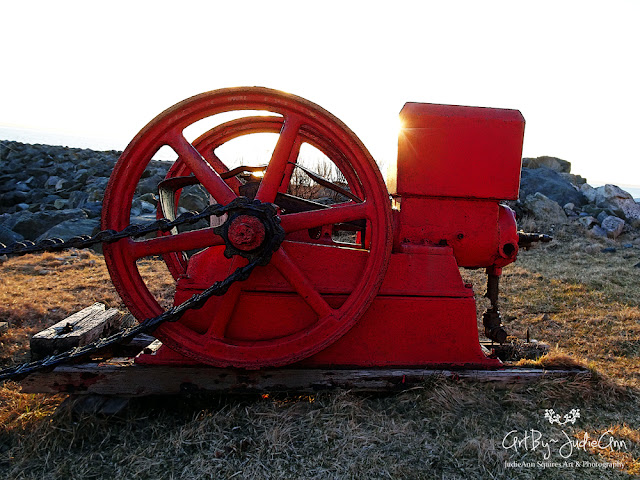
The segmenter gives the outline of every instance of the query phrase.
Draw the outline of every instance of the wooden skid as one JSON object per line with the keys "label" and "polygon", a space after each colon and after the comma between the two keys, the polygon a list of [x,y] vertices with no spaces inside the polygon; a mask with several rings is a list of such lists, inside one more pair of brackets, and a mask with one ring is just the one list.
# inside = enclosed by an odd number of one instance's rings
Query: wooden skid
{"label": "wooden skid", "polygon": [[321,390],[341,388],[357,391],[390,391],[406,389],[417,386],[429,379],[439,377],[478,382],[494,382],[500,384],[519,384],[542,379],[575,376],[589,376],[589,371],[580,369],[548,370],[528,368],[506,368],[498,370],[442,370],[407,368],[385,369],[307,369],[285,368],[248,371],[216,368],[205,366],[160,366],[135,364],[132,359],[121,358],[102,363],[91,363],[61,366],[51,372],[32,374],[20,382],[24,393],[59,393],[131,396],[163,395],[190,392],[248,393],[293,391],[303,393],[312,393]]}
{"label": "wooden skid", "polygon": [[85,345],[104,335],[110,329],[115,328],[122,316],[117,309],[106,309],[104,304],[96,303],[68,317],[54,325],[36,334],[31,338],[30,345],[32,358],[36,359],[43,358],[54,353],[68,350],[74,347]]}

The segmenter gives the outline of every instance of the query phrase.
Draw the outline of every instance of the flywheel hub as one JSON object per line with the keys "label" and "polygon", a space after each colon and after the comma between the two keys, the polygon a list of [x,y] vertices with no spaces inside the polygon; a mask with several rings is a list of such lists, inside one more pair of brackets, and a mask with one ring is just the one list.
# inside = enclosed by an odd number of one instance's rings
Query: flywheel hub
{"label": "flywheel hub", "polygon": [[233,220],[229,226],[228,235],[230,243],[236,248],[243,251],[251,251],[261,246],[265,238],[265,228],[261,221],[256,217],[248,215],[240,215]]}

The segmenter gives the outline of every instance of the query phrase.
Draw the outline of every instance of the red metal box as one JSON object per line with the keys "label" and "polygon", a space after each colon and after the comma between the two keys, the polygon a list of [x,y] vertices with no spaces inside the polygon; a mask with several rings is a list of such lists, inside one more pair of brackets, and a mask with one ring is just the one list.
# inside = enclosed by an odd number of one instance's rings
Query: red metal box
{"label": "red metal box", "polygon": [[399,136],[397,162],[390,167],[387,182],[390,194],[402,196],[457,197],[502,200],[516,200],[518,196],[525,120],[518,110],[416,103],[406,103],[399,115],[402,126]]}

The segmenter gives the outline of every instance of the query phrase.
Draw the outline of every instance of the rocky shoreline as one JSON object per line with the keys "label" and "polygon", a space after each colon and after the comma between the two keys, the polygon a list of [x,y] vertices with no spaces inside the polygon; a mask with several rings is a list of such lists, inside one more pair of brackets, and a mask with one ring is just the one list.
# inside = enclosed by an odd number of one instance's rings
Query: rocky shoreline
{"label": "rocky shoreline", "polygon": [[[121,153],[117,151],[97,151],[86,149],[15,142],[2,140],[0,144],[0,243],[7,244],[24,240],[36,241],[43,238],[56,237],[66,239],[76,235],[91,234],[99,229],[103,196],[111,173]],[[170,166],[168,162],[151,161],[137,187],[131,213],[132,221],[142,222],[155,218],[157,199],[157,185],[166,175]],[[189,187],[181,201],[188,209],[202,209],[208,204],[208,197],[200,187]]]}
{"label": "rocky shoreline", "polygon": [[[15,142],[2,140],[0,144],[0,243],[10,244],[17,241],[56,237],[67,239],[76,235],[93,233],[99,229],[103,195],[110,175],[121,151],[97,151],[86,149]],[[640,206],[629,193],[614,185],[607,185],[596,188],[589,185],[583,177],[571,173],[571,163],[554,157],[523,158],[520,199],[510,204],[520,218],[527,217],[534,219],[536,225],[552,230],[558,226],[576,223],[595,236],[636,242],[640,237]],[[131,213],[133,222],[155,218],[157,199],[157,185],[167,174],[170,163],[153,161],[146,169],[136,191]],[[185,209],[202,209],[208,202],[207,194],[199,187],[190,187],[181,197],[181,203]]]}
{"label": "rocky shoreline", "polygon": [[595,188],[588,184],[585,178],[571,173],[571,163],[554,157],[524,158],[521,176],[520,199],[512,205],[519,217],[529,216],[535,220],[537,224],[548,228],[575,223],[581,226],[594,236],[612,239],[637,240],[640,236],[640,204],[635,201],[632,195],[617,186],[609,184]]}

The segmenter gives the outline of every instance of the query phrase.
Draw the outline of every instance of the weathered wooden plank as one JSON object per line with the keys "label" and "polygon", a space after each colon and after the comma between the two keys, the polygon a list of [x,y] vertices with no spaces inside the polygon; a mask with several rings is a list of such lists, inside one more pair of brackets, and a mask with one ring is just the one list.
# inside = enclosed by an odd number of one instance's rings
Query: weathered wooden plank
{"label": "weathered wooden plank", "polygon": [[[134,357],[142,352],[150,346],[156,339],[152,336],[145,334],[139,334],[128,342],[118,345],[114,345],[111,349],[112,355],[118,357]],[[127,326],[123,326],[120,328],[124,328]]]}
{"label": "weathered wooden plank", "polygon": [[134,316],[129,313],[128,313],[124,315],[120,321],[120,323],[119,327],[124,329],[130,327],[134,326],[138,323]]}
{"label": "weathered wooden plank", "polygon": [[36,334],[31,338],[30,345],[32,358],[37,359],[78,346],[90,343],[112,329],[117,325],[121,315],[117,309],[106,310],[104,305],[100,303],[95,304],[80,311]]}
{"label": "weathered wooden plank", "polygon": [[282,368],[251,371],[215,368],[207,366],[161,366],[136,364],[130,359],[113,359],[108,362],[61,366],[49,373],[32,374],[21,382],[22,390],[27,393],[57,393],[94,394],[124,396],[140,396],[202,391],[239,393],[291,391],[303,393],[312,393],[320,390],[342,388],[357,391],[389,391],[407,389],[421,384],[431,378],[440,377],[477,382],[492,382],[500,384],[520,384],[547,378],[590,375],[588,371],[579,369],[563,370],[548,370],[528,368],[506,368],[498,370],[457,370],[403,369],[358,369],[338,370]]}

